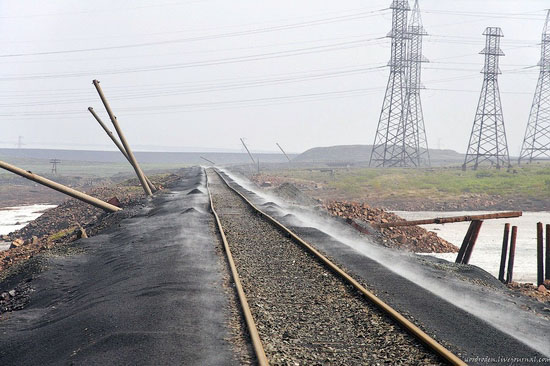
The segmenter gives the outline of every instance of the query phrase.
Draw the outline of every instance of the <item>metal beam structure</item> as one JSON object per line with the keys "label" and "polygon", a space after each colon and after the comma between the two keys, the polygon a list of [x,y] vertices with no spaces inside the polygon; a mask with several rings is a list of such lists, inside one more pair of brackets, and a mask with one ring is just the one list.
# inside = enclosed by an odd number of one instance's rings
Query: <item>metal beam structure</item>
{"label": "metal beam structure", "polygon": [[2,161],[0,161],[0,167],[13,173],[33,181],[65,194],[89,204],[109,212],[116,212],[122,209],[96,198],[71,188],[65,186],[45,178]]}
{"label": "metal beam structure", "polygon": [[463,216],[443,217],[431,219],[417,220],[405,221],[401,221],[386,223],[375,224],[374,226],[381,228],[413,226],[431,224],[441,224],[461,222],[470,221],[480,220],[495,219],[512,218],[521,217],[523,213],[522,211],[512,211],[510,212],[502,212],[490,214],[472,215]]}
{"label": "metal beam structure", "polygon": [[152,196],[152,192],[138,163],[119,125],[116,117],[113,113],[107,100],[103,93],[98,80],[93,80],[93,83],[101,99],[114,127],[127,154],[138,178],[147,196]]}
{"label": "metal beam structure", "polygon": [[518,164],[525,162],[529,163],[535,160],[550,159],[550,10],[548,10],[546,19],[542,34],[541,51],[541,58],[539,64],[540,68],[540,72],[529,117],[519,159]]}
{"label": "metal beam structure", "polygon": [[482,72],[484,75],[484,80],[465,159],[463,166],[463,171],[472,164],[475,171],[481,164],[488,163],[498,169],[502,167],[510,167],[510,161],[499,90],[498,81],[498,76],[501,72],[499,66],[499,57],[505,55],[500,48],[500,41],[503,36],[502,28],[494,27],[487,27],[483,34],[486,36],[486,46],[481,52],[485,57],[485,66]]}

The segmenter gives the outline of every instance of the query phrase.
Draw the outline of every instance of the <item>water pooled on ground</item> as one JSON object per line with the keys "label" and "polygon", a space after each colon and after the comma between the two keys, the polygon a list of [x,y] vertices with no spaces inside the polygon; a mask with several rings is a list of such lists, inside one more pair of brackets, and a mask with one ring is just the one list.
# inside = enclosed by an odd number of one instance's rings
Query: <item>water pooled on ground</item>
{"label": "water pooled on ground", "polygon": [[[516,245],[516,251],[513,280],[520,282],[536,282],[536,223],[550,224],[550,212],[524,212],[522,217],[510,219],[485,220],[483,224],[471,258],[469,263],[484,269],[493,275],[498,277],[499,266],[502,246],[503,232],[505,223],[518,226],[518,235]],[[462,222],[441,225],[433,224],[421,226],[428,230],[436,233],[442,238],[460,247],[470,222]],[[396,211],[395,213],[407,220],[415,220],[427,218],[484,214],[496,212],[475,211],[438,212],[426,211]],[[454,262],[457,253],[442,253],[440,254],[429,254],[439,258]]]}

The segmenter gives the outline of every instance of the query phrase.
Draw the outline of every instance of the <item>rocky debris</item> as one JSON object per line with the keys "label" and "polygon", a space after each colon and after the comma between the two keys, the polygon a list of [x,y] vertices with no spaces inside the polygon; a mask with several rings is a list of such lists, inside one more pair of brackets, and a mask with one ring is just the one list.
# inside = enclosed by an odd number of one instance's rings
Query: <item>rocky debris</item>
{"label": "rocky debris", "polygon": [[512,282],[507,285],[509,289],[516,291],[535,299],[541,302],[550,304],[550,280],[545,280],[543,285],[537,286],[532,283],[524,283]]}
{"label": "rocky debris", "polygon": [[32,290],[29,284],[26,282],[19,285],[15,288],[8,291],[2,292],[0,295],[0,318],[3,313],[19,310],[23,309],[28,303],[30,299],[30,294]]}
{"label": "rocky debris", "polygon": [[17,248],[21,246],[25,243],[21,238],[17,238],[11,242],[10,249]]}
{"label": "rocky debris", "polygon": [[[458,251],[457,247],[441,238],[434,233],[417,226],[410,226],[408,227],[401,227],[376,229],[379,233],[382,239],[382,244],[389,247],[402,249],[420,253],[453,253]],[[379,208],[374,208],[365,203],[351,202],[332,201],[324,203],[324,207],[328,210],[330,214],[347,219],[353,219],[375,224],[401,221],[404,219],[393,213],[387,212]]]}
{"label": "rocky debris", "polygon": [[122,205],[119,199],[115,196],[111,198],[106,202],[117,207],[122,207]]}

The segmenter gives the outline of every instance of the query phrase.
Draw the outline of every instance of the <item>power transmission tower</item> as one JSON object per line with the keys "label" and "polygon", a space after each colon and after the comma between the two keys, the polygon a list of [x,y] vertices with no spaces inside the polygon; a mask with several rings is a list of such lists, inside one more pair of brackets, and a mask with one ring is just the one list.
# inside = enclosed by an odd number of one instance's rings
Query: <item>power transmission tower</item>
{"label": "power transmission tower", "polygon": [[407,54],[407,13],[410,8],[407,0],[393,0],[391,5],[392,13],[392,29],[388,36],[392,39],[391,44],[390,72],[384,100],[369,162],[369,166],[382,167],[401,166],[408,165],[404,158],[404,148],[409,140],[408,130],[404,124],[407,99],[406,84]]}
{"label": "power transmission tower", "polygon": [[[422,63],[429,61],[422,55],[422,47],[423,37],[427,34],[423,26],[421,16],[418,0],[415,1],[408,28],[408,33],[409,37],[407,49],[407,60],[408,64],[407,73],[407,105],[405,110],[404,133],[403,147],[400,152],[404,155],[402,160],[405,167],[409,161],[416,166],[426,165],[430,166],[430,159],[420,96],[420,90],[424,88],[421,82],[421,75]],[[409,147],[408,142],[414,144]]]}
{"label": "power transmission tower", "polygon": [[541,49],[540,72],[525,134],[518,163],[525,161],[531,162],[536,159],[546,158],[550,158],[550,10],[548,10],[545,25],[543,29]]}
{"label": "power transmission tower", "polygon": [[480,164],[487,162],[499,169],[504,166],[509,167],[510,162],[501,103],[498,82],[498,76],[501,72],[499,66],[499,57],[505,55],[500,48],[500,40],[503,35],[501,28],[495,27],[487,27],[483,34],[486,36],[486,45],[480,54],[485,54],[485,66],[482,72],[484,75],[484,79],[480,97],[466,155],[463,167],[464,171],[469,164],[473,164],[473,169],[476,170]]}
{"label": "power transmission tower", "polygon": [[50,162],[52,165],[51,173],[53,174],[57,174],[57,165],[61,163],[62,162],[58,159],[51,159]]}

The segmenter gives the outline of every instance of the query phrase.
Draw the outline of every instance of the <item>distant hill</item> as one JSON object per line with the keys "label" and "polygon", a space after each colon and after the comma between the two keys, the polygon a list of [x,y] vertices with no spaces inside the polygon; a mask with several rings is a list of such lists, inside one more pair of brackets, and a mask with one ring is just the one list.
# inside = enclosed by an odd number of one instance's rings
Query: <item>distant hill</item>
{"label": "distant hill", "polygon": [[[359,165],[368,164],[373,145],[337,145],[339,146],[321,147],[316,147],[308,150],[294,158],[292,162],[301,163],[321,163],[330,165],[334,164],[338,165],[347,164]],[[462,163],[464,159],[464,155],[452,150],[448,150],[430,149],[430,156],[432,164],[437,166],[446,165],[454,165]]]}
{"label": "distant hill", "polygon": [[[12,157],[20,159],[51,159],[55,158],[64,161],[99,162],[104,163],[124,163],[125,159],[119,151],[71,150],[37,149],[0,149],[0,157],[8,158]],[[245,153],[202,152],[135,152],[135,156],[140,163],[161,164],[183,164],[187,165],[198,164],[207,164],[201,157],[202,156],[213,161],[217,164],[245,164],[250,162],[249,156]],[[261,163],[282,163],[287,161],[283,154],[266,153],[252,154],[256,160],[258,157]],[[292,158],[296,155],[288,155]]]}

